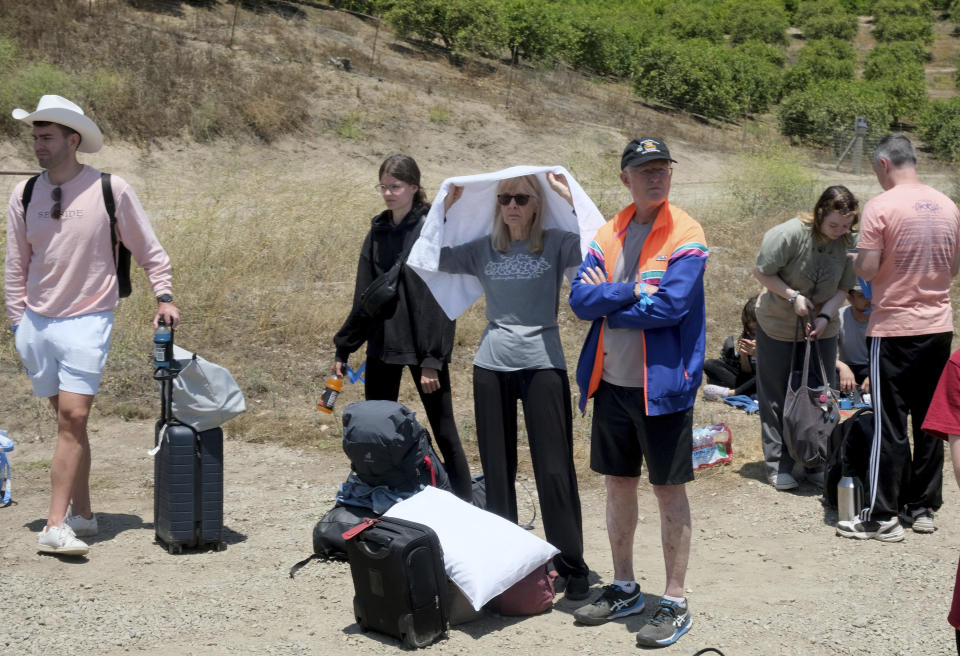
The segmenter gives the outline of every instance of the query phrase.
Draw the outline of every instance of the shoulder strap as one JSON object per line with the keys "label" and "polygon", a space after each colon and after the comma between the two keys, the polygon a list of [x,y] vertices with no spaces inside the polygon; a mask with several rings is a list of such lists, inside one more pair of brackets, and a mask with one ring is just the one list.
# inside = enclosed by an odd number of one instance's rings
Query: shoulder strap
{"label": "shoulder strap", "polygon": [[40,175],[36,175],[28,179],[24,188],[21,201],[22,201],[23,213],[23,220],[26,221],[26,213],[27,207],[32,197],[34,187]]}
{"label": "shoulder strap", "polygon": [[101,183],[105,207],[109,217],[111,241],[111,251],[114,257],[115,267],[117,263],[117,245],[115,203],[112,191],[111,178],[111,174],[103,172],[101,174]]}

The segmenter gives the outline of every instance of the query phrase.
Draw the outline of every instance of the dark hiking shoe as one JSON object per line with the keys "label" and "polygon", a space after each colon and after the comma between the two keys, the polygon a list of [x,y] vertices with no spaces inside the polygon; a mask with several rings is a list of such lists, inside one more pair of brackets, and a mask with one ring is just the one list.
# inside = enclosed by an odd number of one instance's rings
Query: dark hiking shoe
{"label": "dark hiking shoe", "polygon": [[582,607],[573,612],[575,620],[587,625],[599,625],[611,620],[629,615],[641,613],[644,608],[644,601],[640,586],[636,585],[634,592],[628,594],[618,586],[612,584],[604,587],[600,597],[591,604]]}
{"label": "dark hiking shoe", "polygon": [[663,647],[673,644],[691,628],[692,620],[688,605],[681,606],[675,602],[662,599],[652,618],[639,631],[637,637],[637,644],[641,647]]}

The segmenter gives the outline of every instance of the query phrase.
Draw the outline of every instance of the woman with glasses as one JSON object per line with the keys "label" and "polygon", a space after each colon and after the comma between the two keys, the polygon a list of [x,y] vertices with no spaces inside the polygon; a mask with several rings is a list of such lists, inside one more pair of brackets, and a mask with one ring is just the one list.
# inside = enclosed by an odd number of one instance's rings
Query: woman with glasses
{"label": "woman with glasses", "polygon": [[357,271],[353,306],[343,325],[334,338],[336,353],[332,371],[339,378],[343,377],[349,356],[366,342],[365,400],[398,400],[400,382],[404,368],[409,368],[418,391],[454,492],[465,500],[472,500],[472,484],[468,465],[459,437],[453,413],[449,366],[456,324],[449,320],[419,276],[405,267],[401,268],[395,304],[391,302],[385,310],[373,317],[361,308],[360,300],[363,293],[375,279],[387,272],[401,257],[405,260],[410,248],[417,239],[430,206],[420,185],[420,171],[414,159],[397,153],[381,163],[376,190],[382,195],[386,209],[372,219],[371,227],[362,246]]}
{"label": "woman with glasses", "polygon": [[[794,462],[782,441],[782,416],[788,380],[793,371],[801,368],[804,348],[794,349],[794,343],[816,338],[827,375],[834,376],[839,328],[838,309],[844,301],[846,292],[856,283],[853,261],[847,252],[855,243],[854,231],[858,218],[858,201],[845,186],[830,186],[822,193],[811,215],[792,219],[771,229],[764,235],[757,258],[754,274],[767,290],[760,295],[756,306],[757,326],[756,343],[757,387],[762,433],[762,444],[769,483],[779,490],[796,489],[798,484],[793,472]],[[805,471],[806,478],[815,485],[823,486],[823,469]],[[820,367],[812,357],[810,371],[819,380]],[[835,380],[825,382],[836,388]]]}
{"label": "woman with glasses", "polygon": [[[581,261],[580,238],[578,233],[543,228],[547,207],[541,183],[534,174],[498,181],[492,234],[458,246],[440,250],[439,271],[476,276],[485,293],[487,324],[474,359],[474,398],[478,446],[486,483],[487,509],[516,523],[517,517],[515,481],[517,470],[517,400],[522,402],[529,445],[547,540],[562,552],[553,560],[558,573],[566,578],[566,597],[574,600],[588,597],[587,567],[583,559],[582,518],[573,454],[571,396],[557,320],[559,295],[564,271],[577,269]],[[573,206],[572,196],[565,176],[547,172],[546,179],[552,190]],[[461,197],[464,188],[454,186],[444,203],[447,211]]]}

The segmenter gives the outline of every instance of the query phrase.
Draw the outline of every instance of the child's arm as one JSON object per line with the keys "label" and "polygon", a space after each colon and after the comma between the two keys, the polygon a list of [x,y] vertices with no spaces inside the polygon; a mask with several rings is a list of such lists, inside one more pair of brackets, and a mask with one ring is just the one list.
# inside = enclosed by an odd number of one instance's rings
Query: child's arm
{"label": "child's arm", "polygon": [[955,478],[957,481],[959,487],[960,485],[960,435],[951,434],[948,439]]}

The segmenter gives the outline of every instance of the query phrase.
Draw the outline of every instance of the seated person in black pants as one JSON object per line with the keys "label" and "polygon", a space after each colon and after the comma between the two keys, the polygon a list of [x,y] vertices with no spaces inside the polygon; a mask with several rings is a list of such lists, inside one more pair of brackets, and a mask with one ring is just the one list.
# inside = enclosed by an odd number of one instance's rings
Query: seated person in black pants
{"label": "seated person in black pants", "polygon": [[742,332],[735,344],[733,336],[727,337],[723,345],[720,359],[707,359],[704,364],[704,372],[708,383],[703,388],[704,399],[718,401],[732,395],[754,395],[756,391],[756,358],[755,354],[756,344],[755,338],[757,322],[755,306],[758,297],[754,296],[745,303],[741,314]]}

